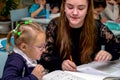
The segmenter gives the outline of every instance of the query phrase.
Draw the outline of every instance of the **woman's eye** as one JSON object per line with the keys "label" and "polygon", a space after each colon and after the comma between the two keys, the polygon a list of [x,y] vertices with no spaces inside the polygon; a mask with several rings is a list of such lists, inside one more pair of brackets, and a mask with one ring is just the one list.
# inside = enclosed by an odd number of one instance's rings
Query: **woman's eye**
{"label": "woman's eye", "polygon": [[86,6],[82,6],[78,7],[79,10],[83,10],[85,7]]}
{"label": "woman's eye", "polygon": [[68,6],[69,9],[73,9],[73,6],[69,5]]}

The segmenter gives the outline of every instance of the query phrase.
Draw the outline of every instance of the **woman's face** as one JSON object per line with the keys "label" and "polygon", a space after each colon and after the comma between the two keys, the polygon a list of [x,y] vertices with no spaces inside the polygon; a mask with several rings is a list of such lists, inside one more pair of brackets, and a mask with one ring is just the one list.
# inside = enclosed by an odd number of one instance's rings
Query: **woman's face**
{"label": "woman's face", "polygon": [[84,22],[86,14],[87,14],[88,5],[88,1],[86,0],[66,0],[65,5],[65,13],[71,27],[76,28],[78,28],[82,26]]}

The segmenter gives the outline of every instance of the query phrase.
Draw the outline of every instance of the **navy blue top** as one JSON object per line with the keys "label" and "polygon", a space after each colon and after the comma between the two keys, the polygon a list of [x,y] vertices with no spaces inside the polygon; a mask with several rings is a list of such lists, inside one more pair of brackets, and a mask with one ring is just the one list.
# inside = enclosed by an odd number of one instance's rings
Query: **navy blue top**
{"label": "navy blue top", "polygon": [[2,80],[38,80],[37,77],[36,77],[32,74],[31,73],[34,68],[35,67],[28,67],[26,63],[26,60],[20,55],[14,52],[9,55],[8,56],[4,69],[3,73]]}

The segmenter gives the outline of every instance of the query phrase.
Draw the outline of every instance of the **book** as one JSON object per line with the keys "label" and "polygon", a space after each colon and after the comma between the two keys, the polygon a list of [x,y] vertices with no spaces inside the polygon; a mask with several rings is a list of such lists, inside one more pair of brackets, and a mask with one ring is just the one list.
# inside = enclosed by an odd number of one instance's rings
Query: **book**
{"label": "book", "polygon": [[88,64],[81,65],[77,67],[77,71],[76,72],[68,71],[57,70],[49,73],[44,76],[43,76],[42,80],[105,80],[105,79],[107,80],[109,78],[113,78],[113,77],[118,79],[119,80],[118,78],[120,78],[120,60],[116,60],[116,61],[100,62],[97,62],[95,61]]}
{"label": "book", "polygon": [[120,30],[120,23],[118,23],[114,21],[108,21],[104,24],[111,30]]}

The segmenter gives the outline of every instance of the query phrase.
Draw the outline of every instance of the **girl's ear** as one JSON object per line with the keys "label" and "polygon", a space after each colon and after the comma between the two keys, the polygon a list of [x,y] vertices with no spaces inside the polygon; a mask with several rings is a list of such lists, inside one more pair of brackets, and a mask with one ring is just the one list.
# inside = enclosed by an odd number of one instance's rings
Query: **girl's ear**
{"label": "girl's ear", "polygon": [[27,47],[27,44],[23,43],[21,43],[20,48],[20,49],[24,51]]}

